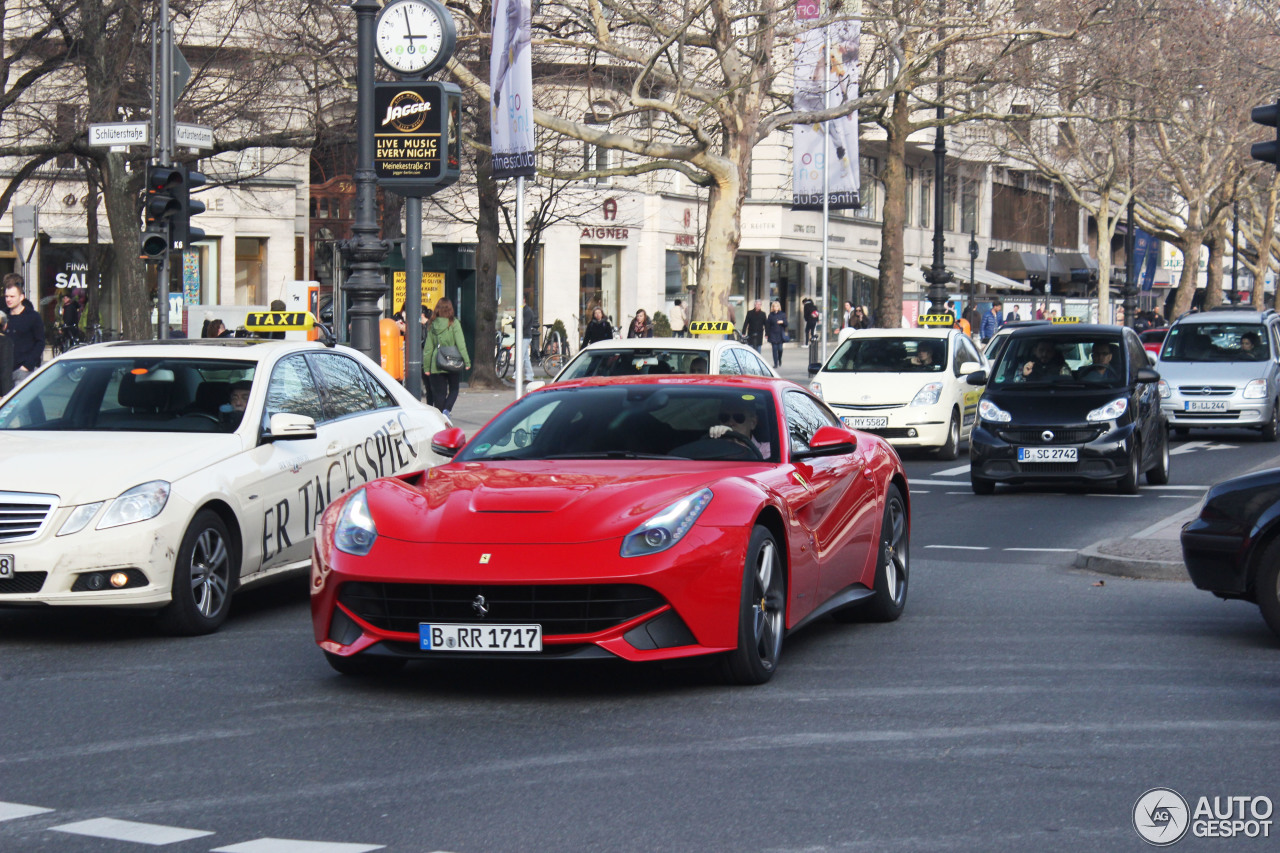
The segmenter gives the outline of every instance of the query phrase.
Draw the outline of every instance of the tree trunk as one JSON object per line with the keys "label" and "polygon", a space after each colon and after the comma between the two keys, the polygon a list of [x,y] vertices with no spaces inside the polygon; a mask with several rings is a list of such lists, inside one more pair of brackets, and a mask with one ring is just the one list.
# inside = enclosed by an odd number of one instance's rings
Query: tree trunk
{"label": "tree trunk", "polygon": [[906,222],[906,203],[905,146],[909,128],[910,110],[905,92],[895,94],[892,112],[883,126],[886,132],[885,168],[882,177],[885,188],[881,233],[881,252],[875,314],[877,326],[883,328],[899,328],[901,321],[903,294],[903,273],[905,264],[904,233]]}
{"label": "tree trunk", "polygon": [[116,280],[120,301],[123,337],[128,340],[145,340],[154,337],[150,320],[151,300],[146,285],[146,277],[143,262],[137,260],[141,237],[140,219],[136,205],[139,188],[125,168],[124,159],[120,154],[108,153],[104,159],[103,193],[115,256],[120,259],[135,259],[116,265]]}
{"label": "tree trunk", "polygon": [[1190,310],[1197,286],[1199,257],[1203,240],[1203,231],[1197,228],[1184,231],[1174,245],[1181,249],[1183,253],[1184,263],[1175,296],[1173,318],[1179,317]]}
{"label": "tree trunk", "polygon": [[[492,168],[490,154],[478,150],[475,159],[475,173],[478,196],[477,214],[476,291],[476,337],[472,352],[472,371],[469,382],[472,388],[501,390],[504,386],[496,374],[494,364],[495,348],[494,344],[500,325],[497,319],[496,288],[499,240],[499,185],[492,177]],[[484,115],[477,137],[487,139],[489,132],[487,104],[479,103],[476,112],[477,116]],[[516,293],[516,311],[521,310],[520,295]],[[521,358],[518,352],[513,354],[514,358]],[[532,330],[524,330],[527,337]],[[524,377],[526,382],[532,378]]]}
{"label": "tree trunk", "polygon": [[1207,279],[1205,297],[1203,309],[1208,310],[1223,303],[1223,284],[1225,236],[1223,227],[1216,227],[1211,234],[1208,248],[1209,254]]}
{"label": "tree trunk", "polygon": [[1249,269],[1253,273],[1254,279],[1251,296],[1252,304],[1255,310],[1262,310],[1264,306],[1265,279],[1271,267],[1271,250],[1275,230],[1272,224],[1276,222],[1277,208],[1280,204],[1280,179],[1273,179],[1267,191],[1266,212],[1259,225],[1258,256],[1257,263],[1249,265]]}
{"label": "tree trunk", "polygon": [[725,321],[742,322],[746,317],[734,317],[729,301],[734,260],[741,241],[741,184],[738,171],[731,167],[717,169],[716,182],[709,190],[706,230],[703,245],[703,262],[698,275],[698,286],[691,317],[703,321]]}
{"label": "tree trunk", "polygon": [[[1104,196],[1094,214],[1098,230],[1098,244],[1096,253],[1099,265],[1098,280],[1099,323],[1106,324],[1111,321],[1109,305],[1110,293],[1110,279],[1112,267],[1111,250],[1111,236],[1114,232],[1109,201]],[[1132,323],[1133,318],[1126,318],[1127,322]]]}

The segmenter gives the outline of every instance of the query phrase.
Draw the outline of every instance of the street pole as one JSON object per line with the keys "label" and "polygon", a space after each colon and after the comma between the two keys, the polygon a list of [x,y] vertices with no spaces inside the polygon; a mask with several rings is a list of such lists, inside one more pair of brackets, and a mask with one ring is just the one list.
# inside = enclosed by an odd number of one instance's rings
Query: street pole
{"label": "street pole", "polygon": [[[946,269],[944,256],[943,217],[945,173],[945,130],[942,123],[945,117],[944,99],[945,91],[945,50],[940,50],[938,58],[939,79],[937,89],[938,103],[936,109],[937,125],[934,144],[935,204],[932,268],[924,275],[929,284],[930,313],[941,313],[945,310],[946,296],[946,286],[952,279],[952,274]],[[945,10],[945,4],[939,0],[940,19]],[[944,34],[940,27],[939,38]]]}
{"label": "street pole", "polygon": [[1239,226],[1238,215],[1238,199],[1233,199],[1233,227],[1232,250],[1233,255],[1232,274],[1232,295],[1231,302],[1233,305],[1238,303],[1239,299],[1238,284],[1238,230]]}
{"label": "street pole", "polygon": [[351,273],[341,287],[351,298],[351,305],[347,313],[350,318],[352,347],[377,363],[380,359],[378,324],[381,312],[376,302],[387,292],[381,266],[390,248],[389,242],[378,238],[379,227],[376,217],[376,178],[374,168],[374,21],[382,6],[375,0],[354,0],[352,6],[357,18],[357,158],[354,180],[356,188],[356,209],[351,238],[342,242],[341,249],[348,259]]}
{"label": "street pole", "polygon": [[[160,165],[173,166],[173,44],[169,0],[161,0],[160,15],[160,79],[158,112],[152,115],[158,140]],[[158,264],[156,288],[157,298],[157,336],[161,341],[169,338],[169,307],[170,261],[172,246],[172,222],[166,218],[164,225],[167,247]]]}
{"label": "street pole", "polygon": [[410,195],[405,197],[406,213],[406,231],[403,254],[405,260],[406,296],[403,311],[405,334],[404,386],[417,399],[423,399],[422,376],[423,347],[421,318],[422,282],[422,197]]}
{"label": "street pole", "polygon": [[[830,139],[830,121],[823,121],[823,173],[822,246],[822,293],[823,317],[828,314],[829,284],[829,183]],[[824,42],[823,65],[824,70],[823,109],[829,108],[831,58],[830,53],[830,23],[824,27]],[[821,330],[821,361],[825,363],[827,356],[828,336],[825,328]]]}
{"label": "street pole", "polygon": [[1127,219],[1125,245],[1126,251],[1125,283],[1123,294],[1123,305],[1125,316],[1125,324],[1132,327],[1136,319],[1137,307],[1137,288],[1135,276],[1134,256],[1136,240],[1134,216],[1135,198],[1133,187],[1133,178],[1135,127],[1131,125],[1128,131],[1129,159],[1129,197],[1127,205]]}
{"label": "street pole", "polygon": [[971,239],[969,245],[969,253],[971,261],[970,266],[969,298],[968,305],[972,312],[972,308],[975,304],[976,296],[976,283],[975,279],[976,271],[976,259],[979,253],[979,246],[976,240],[976,226],[971,232]]}

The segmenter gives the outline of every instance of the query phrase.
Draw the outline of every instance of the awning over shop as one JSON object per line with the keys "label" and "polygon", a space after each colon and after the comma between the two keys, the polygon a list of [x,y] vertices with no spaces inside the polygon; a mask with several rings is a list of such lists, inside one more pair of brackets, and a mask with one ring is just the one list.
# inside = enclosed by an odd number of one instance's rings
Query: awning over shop
{"label": "awning over shop", "polygon": [[[1028,284],[1010,279],[993,272],[979,268],[975,268],[973,278],[976,283],[985,285],[988,289],[994,289],[1024,292],[1032,292],[1032,287]],[[952,271],[956,281],[967,287],[969,281],[969,271],[966,266]]]}
{"label": "awning over shop", "polygon": [[1099,266],[1097,260],[1081,253],[1062,253],[1057,255],[1068,268],[1071,279],[1077,281],[1086,281],[1096,277]]}
{"label": "awning over shop", "polygon": [[[993,272],[1008,278],[1022,280],[1032,277],[1043,280],[1046,273],[1046,266],[1049,262],[1045,253],[1006,251],[994,251],[989,251],[986,265],[987,271]],[[1053,277],[1065,280],[1071,277],[1071,268],[1063,261],[1063,253],[1055,253],[1052,258],[1051,273]],[[1064,253],[1072,256],[1076,253]]]}

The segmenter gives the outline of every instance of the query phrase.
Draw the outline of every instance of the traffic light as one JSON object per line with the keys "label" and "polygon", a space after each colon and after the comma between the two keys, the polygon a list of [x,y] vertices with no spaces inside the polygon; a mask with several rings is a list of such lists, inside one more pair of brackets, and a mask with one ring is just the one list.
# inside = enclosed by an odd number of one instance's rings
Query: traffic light
{"label": "traffic light", "polygon": [[203,239],[206,234],[203,230],[190,224],[190,218],[204,212],[206,208],[204,203],[191,198],[191,190],[205,184],[206,180],[205,176],[199,172],[190,170],[185,164],[177,167],[182,178],[175,187],[175,194],[180,209],[174,218],[174,227],[171,233],[173,249],[180,250],[188,248],[190,243]]}
{"label": "traffic light", "polygon": [[1256,143],[1251,146],[1251,156],[1253,160],[1274,164],[1280,173],[1280,99],[1274,103],[1253,108],[1251,112],[1251,122],[1276,129],[1276,140]]}
{"label": "traffic light", "polygon": [[143,202],[144,228],[141,239],[141,258],[157,261],[163,258],[169,246],[170,225],[180,210],[180,204],[176,194],[176,188],[182,181],[182,176],[178,170],[172,167],[152,165],[147,168],[146,191]]}

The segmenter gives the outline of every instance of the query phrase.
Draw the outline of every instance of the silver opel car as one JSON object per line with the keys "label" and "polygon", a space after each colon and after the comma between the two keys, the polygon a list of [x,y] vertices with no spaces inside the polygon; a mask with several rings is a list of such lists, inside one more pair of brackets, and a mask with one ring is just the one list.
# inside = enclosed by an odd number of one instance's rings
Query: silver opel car
{"label": "silver opel car", "polygon": [[1161,349],[1156,368],[1161,377],[1159,388],[1162,408],[1174,433],[1185,435],[1189,428],[1259,428],[1265,441],[1276,441],[1280,414],[1280,317],[1273,310],[1259,311],[1226,307],[1180,317],[1171,327]]}

